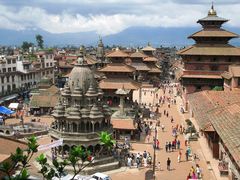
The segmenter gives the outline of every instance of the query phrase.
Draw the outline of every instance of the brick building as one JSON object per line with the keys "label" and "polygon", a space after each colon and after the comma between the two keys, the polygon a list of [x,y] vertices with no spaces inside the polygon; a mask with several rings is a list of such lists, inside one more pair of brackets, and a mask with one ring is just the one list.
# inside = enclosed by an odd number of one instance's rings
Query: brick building
{"label": "brick building", "polygon": [[193,34],[188,37],[194,40],[196,44],[183,49],[177,53],[182,57],[183,63],[183,68],[181,74],[180,80],[183,87],[183,98],[187,104],[187,94],[203,90],[208,90],[212,89],[217,86],[223,87],[223,80],[221,76],[223,72],[228,70],[228,66],[232,64],[240,64],[239,57],[240,59],[240,49],[229,44],[228,42],[233,38],[237,38],[239,36],[237,34],[224,30],[221,26],[229,20],[217,16],[217,14],[213,6],[208,13],[207,17],[200,19],[196,22],[202,25],[203,29]]}

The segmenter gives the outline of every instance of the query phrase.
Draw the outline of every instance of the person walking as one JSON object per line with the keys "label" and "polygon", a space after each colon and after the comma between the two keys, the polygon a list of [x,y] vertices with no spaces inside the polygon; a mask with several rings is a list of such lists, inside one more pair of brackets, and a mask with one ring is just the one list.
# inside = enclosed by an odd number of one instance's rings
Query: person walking
{"label": "person walking", "polygon": [[166,142],[165,147],[165,151],[168,152],[168,142]]}
{"label": "person walking", "polygon": [[177,149],[180,149],[180,140],[178,138],[177,143]]}
{"label": "person walking", "polygon": [[163,133],[165,128],[164,124],[163,123],[161,126],[162,130]]}
{"label": "person walking", "polygon": [[151,142],[150,141],[150,135],[148,133],[147,138],[147,143]]}
{"label": "person walking", "polygon": [[167,170],[170,171],[171,169],[171,161],[169,157],[168,156],[167,163]]}
{"label": "person walking", "polygon": [[187,149],[185,153],[186,159],[187,162],[188,160],[188,155],[189,157],[188,151]]}
{"label": "person walking", "polygon": [[160,144],[158,138],[156,141],[156,147],[159,151],[160,148],[159,146]]}
{"label": "person walking", "polygon": [[131,168],[132,158],[129,156],[127,159],[127,163],[129,168]]}
{"label": "person walking", "polygon": [[168,151],[170,152],[172,147],[171,146],[171,142],[169,142],[168,145]]}
{"label": "person walking", "polygon": [[160,172],[161,170],[161,166],[160,162],[158,162],[157,167]]}
{"label": "person walking", "polygon": [[181,151],[179,151],[178,156],[178,163],[182,162],[181,161],[181,155],[182,155]]}

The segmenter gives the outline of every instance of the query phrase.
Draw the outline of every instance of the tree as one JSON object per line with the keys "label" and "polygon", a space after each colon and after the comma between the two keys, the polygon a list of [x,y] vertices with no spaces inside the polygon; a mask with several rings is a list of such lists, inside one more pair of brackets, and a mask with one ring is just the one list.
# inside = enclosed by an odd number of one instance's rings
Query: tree
{"label": "tree", "polygon": [[42,49],[43,49],[43,45],[44,41],[42,36],[39,34],[38,34],[34,37],[36,38],[37,46]]}
{"label": "tree", "polygon": [[[41,173],[44,179],[50,180],[54,177],[58,177],[60,178],[64,175],[65,170],[64,170],[67,165],[72,166],[73,170],[73,175],[72,179],[74,179],[81,171],[92,163],[94,159],[91,155],[91,152],[81,146],[76,146],[70,150],[68,158],[64,160],[53,159],[52,163],[52,167],[48,162],[48,160],[44,154],[39,155],[36,160],[41,167],[39,173]],[[37,143],[36,137],[32,136],[33,137],[28,138],[27,149],[23,150],[19,148],[17,148],[15,153],[11,155],[11,162],[4,162],[0,164],[0,171],[5,173],[6,175],[5,179],[10,180],[23,180],[28,179],[29,176],[28,169],[30,166],[29,162],[33,155],[38,151],[37,149],[39,145]],[[111,150],[116,142],[112,139],[112,135],[107,132],[102,132],[99,134],[100,142],[102,146],[98,154],[100,154],[104,148]],[[13,171],[18,170],[17,169],[21,171],[14,176],[11,175]]]}
{"label": "tree", "polygon": [[26,52],[30,50],[28,49],[34,45],[32,42],[31,42],[24,41],[22,44],[21,48],[22,48],[24,52]]}
{"label": "tree", "polygon": [[[29,162],[33,155],[33,154],[37,152],[38,145],[37,142],[36,137],[32,136],[33,137],[28,138],[28,141],[27,145],[28,145],[27,149],[23,150],[18,147],[16,150],[16,152],[10,156],[11,162],[7,161],[0,164],[0,171],[6,174],[6,175],[5,179],[10,180],[23,180],[28,179],[29,176],[28,169],[30,166]],[[17,169],[21,170],[14,177],[11,175],[13,171],[15,171]]]}

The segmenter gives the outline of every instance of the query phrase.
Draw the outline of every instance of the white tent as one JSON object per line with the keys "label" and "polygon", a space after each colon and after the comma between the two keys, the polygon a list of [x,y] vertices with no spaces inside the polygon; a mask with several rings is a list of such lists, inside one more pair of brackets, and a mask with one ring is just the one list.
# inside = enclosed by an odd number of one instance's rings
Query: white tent
{"label": "white tent", "polygon": [[19,105],[19,103],[10,103],[10,106],[9,104],[8,108],[13,109],[17,109]]}

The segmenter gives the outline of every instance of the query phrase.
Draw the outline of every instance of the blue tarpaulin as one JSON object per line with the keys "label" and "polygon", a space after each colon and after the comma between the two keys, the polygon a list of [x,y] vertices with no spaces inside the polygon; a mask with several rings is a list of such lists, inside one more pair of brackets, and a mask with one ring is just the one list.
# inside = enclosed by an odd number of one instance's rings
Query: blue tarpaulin
{"label": "blue tarpaulin", "polygon": [[0,106],[0,113],[4,114],[9,115],[14,113],[15,112],[9,109],[4,106]]}

